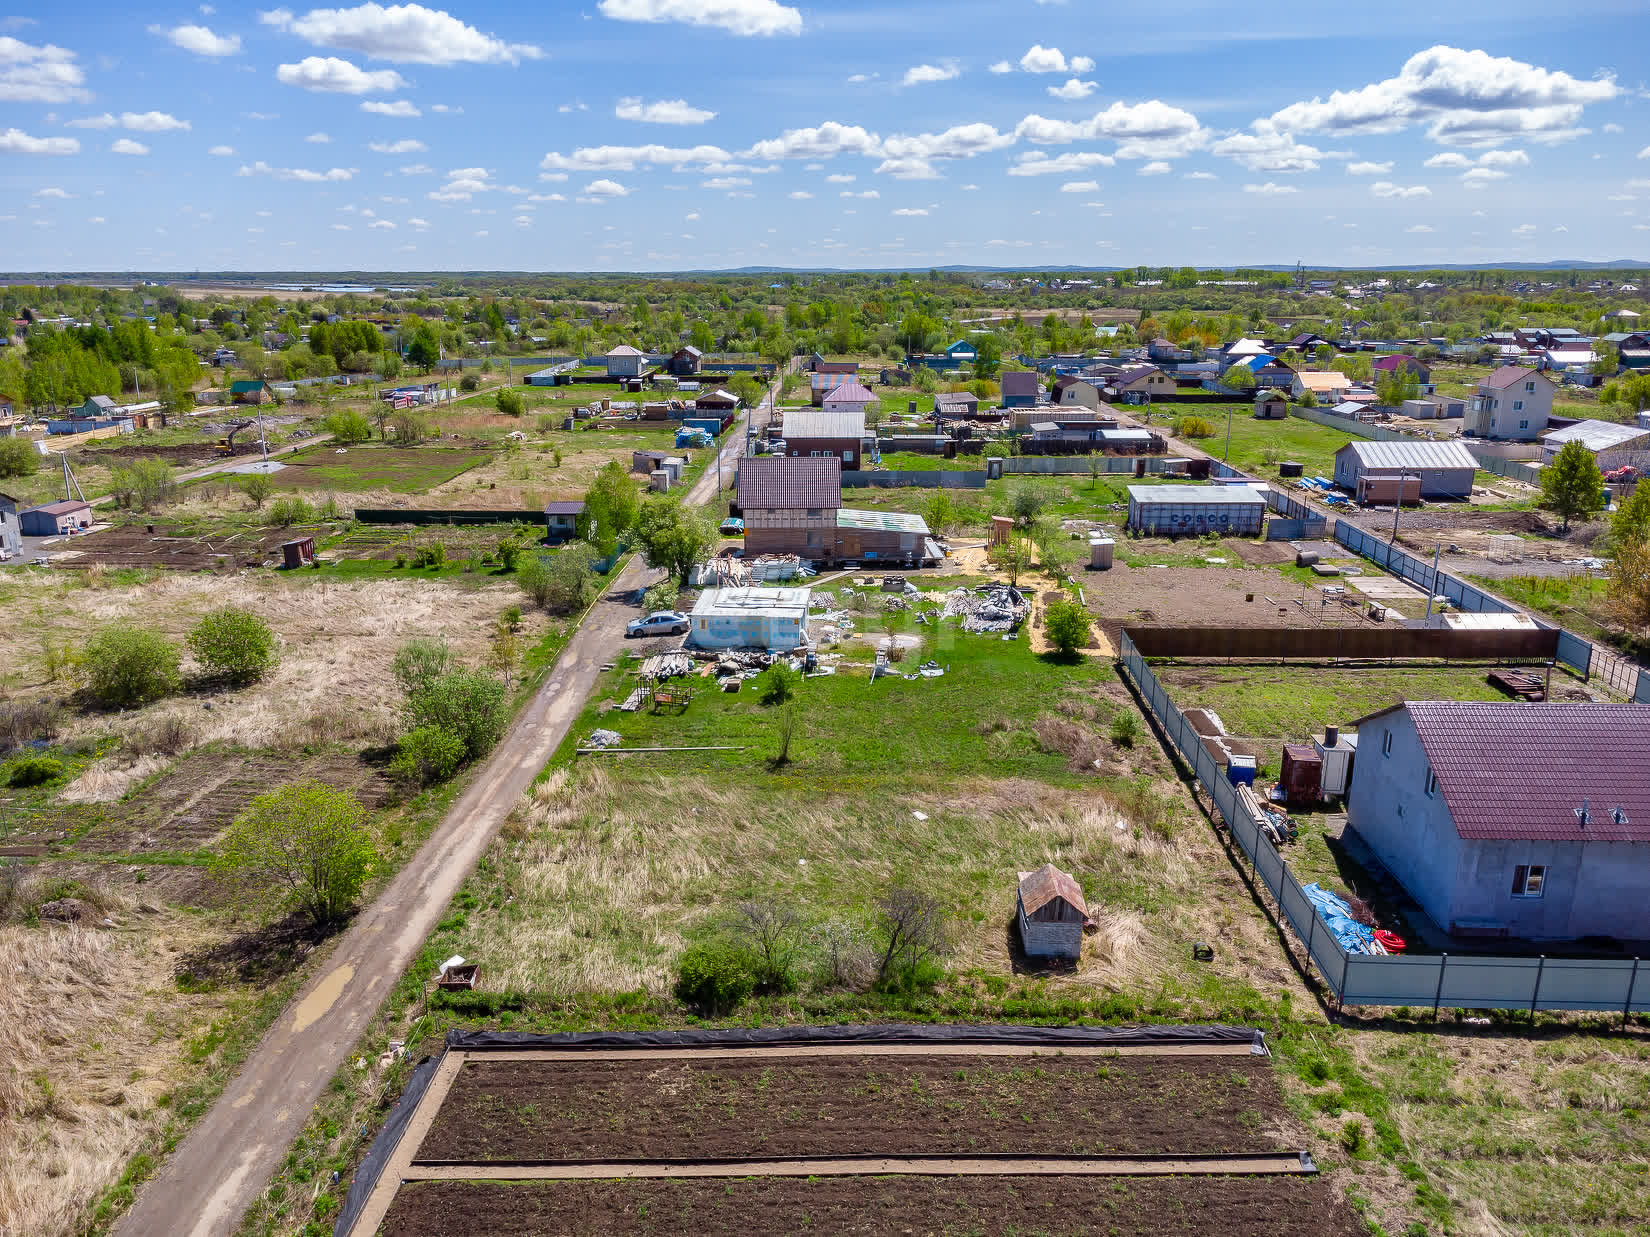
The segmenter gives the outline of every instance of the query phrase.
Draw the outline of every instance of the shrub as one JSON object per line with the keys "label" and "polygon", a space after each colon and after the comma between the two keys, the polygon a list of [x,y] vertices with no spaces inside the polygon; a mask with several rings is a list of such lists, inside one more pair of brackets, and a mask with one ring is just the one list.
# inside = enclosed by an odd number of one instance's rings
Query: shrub
{"label": "shrub", "polygon": [[451,649],[444,640],[419,637],[410,640],[397,651],[392,662],[392,673],[405,694],[410,695],[427,687],[452,667],[453,662]]}
{"label": "shrub", "polygon": [[271,496],[275,488],[272,480],[267,474],[255,473],[246,477],[241,483],[240,487],[242,491],[253,504],[255,509],[261,510],[263,505]]}
{"label": "shrub", "polygon": [[571,542],[549,559],[535,554],[521,564],[517,572],[517,583],[536,604],[553,613],[573,613],[583,610],[597,595],[601,584],[593,572],[597,556],[595,549],[585,542]]}
{"label": "shrub", "polygon": [[515,537],[507,537],[500,540],[495,547],[495,555],[501,567],[506,571],[515,571],[525,548],[523,542]]}
{"label": "shrub", "polygon": [[496,407],[501,414],[519,418],[525,413],[525,400],[519,391],[511,387],[504,387],[499,389],[495,398]]}
{"label": "shrub", "polygon": [[480,382],[479,376],[474,374],[466,374],[461,377],[459,384],[460,390],[464,392],[474,392],[479,388]]}
{"label": "shrub", "polygon": [[667,578],[648,588],[644,593],[641,604],[644,613],[652,613],[657,611],[674,609],[680,597],[680,591],[673,579]]}
{"label": "shrub", "polygon": [[1088,613],[1082,605],[1070,600],[1063,600],[1050,603],[1045,613],[1045,631],[1050,642],[1063,654],[1071,654],[1088,643],[1090,632],[1090,622]]}
{"label": "shrub", "polygon": [[2,437],[0,441],[0,478],[26,477],[38,471],[40,460],[39,453],[33,441],[19,437]]}
{"label": "shrub", "polygon": [[11,767],[6,783],[13,788],[24,788],[42,785],[60,778],[64,775],[65,770],[61,761],[51,757],[33,756],[16,761]]}
{"label": "shrub", "polygon": [[749,997],[754,990],[756,980],[745,955],[729,942],[712,942],[689,947],[680,957],[675,991],[678,999],[711,1014],[730,1009]]}
{"label": "shrub", "polygon": [[94,636],[84,648],[80,661],[87,689],[92,697],[108,707],[128,707],[163,697],[177,690],[180,682],[179,669],[180,649],[158,633],[134,628],[115,627]]}
{"label": "shrub", "polygon": [[802,676],[784,663],[775,663],[761,675],[758,685],[760,699],[764,705],[778,705],[786,703],[795,696]]}
{"label": "shrub", "polygon": [[415,550],[411,565],[415,568],[439,568],[444,566],[447,560],[445,544],[439,541],[432,541],[420,545]]}
{"label": "shrub", "polygon": [[162,504],[170,495],[174,486],[171,466],[161,460],[149,459],[137,459],[115,465],[111,472],[110,488],[119,506],[147,511]]}
{"label": "shrub", "polygon": [[308,913],[319,924],[340,918],[359,895],[371,868],[373,853],[362,806],[352,795],[317,782],[303,782],[257,797],[227,832],[212,867],[221,874],[240,879],[254,891],[281,890],[282,901]]}
{"label": "shrub", "polygon": [[1137,715],[1131,711],[1121,711],[1114,717],[1110,729],[1110,739],[1115,746],[1131,749],[1140,736],[1141,728]]}
{"label": "shrub", "polygon": [[924,892],[896,885],[889,889],[877,905],[876,927],[879,939],[878,982],[884,986],[909,990],[932,977],[937,959],[948,947],[947,923],[943,906],[936,898]]}
{"label": "shrub", "polygon": [[189,635],[188,642],[195,657],[211,675],[236,684],[251,683],[260,678],[275,665],[277,658],[275,637],[267,622],[248,610],[227,606],[209,612],[198,622]]}
{"label": "shrub", "polygon": [[520,626],[522,619],[522,607],[518,604],[511,604],[502,612],[500,622],[502,627],[507,630],[513,631]]}
{"label": "shrub", "polygon": [[323,424],[338,442],[348,444],[355,444],[365,442],[371,438],[372,428],[366,416],[358,411],[350,409],[341,409],[328,415]]}
{"label": "shrub", "polygon": [[397,752],[389,766],[390,775],[397,781],[407,785],[420,786],[443,782],[452,776],[464,759],[466,752],[463,740],[440,727],[427,726],[413,729],[400,738]]}
{"label": "shrub", "polygon": [[429,423],[423,416],[410,410],[404,410],[395,414],[390,423],[397,443],[401,445],[417,444],[430,435]]}
{"label": "shrub", "polygon": [[51,739],[57,734],[61,719],[61,710],[56,702],[44,699],[0,701],[0,752],[39,739]]}
{"label": "shrub", "polygon": [[407,694],[405,713],[412,729],[435,727],[455,737],[462,745],[465,758],[472,760],[485,755],[503,733],[508,720],[503,686],[492,676],[482,671],[459,668],[440,673]]}
{"label": "shrub", "polygon": [[282,497],[270,506],[270,520],[274,526],[283,527],[310,522],[314,517],[313,509],[307,501],[300,497]]}
{"label": "shrub", "polygon": [[1203,439],[1212,437],[1215,432],[1214,427],[1207,418],[1196,416],[1188,416],[1180,419],[1176,433],[1177,437],[1188,439]]}

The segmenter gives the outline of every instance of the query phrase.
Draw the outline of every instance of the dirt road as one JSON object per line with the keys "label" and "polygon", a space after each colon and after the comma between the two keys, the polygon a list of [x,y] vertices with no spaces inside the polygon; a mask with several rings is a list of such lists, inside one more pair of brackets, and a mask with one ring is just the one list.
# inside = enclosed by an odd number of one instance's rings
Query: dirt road
{"label": "dirt road", "polygon": [[[586,617],[543,686],[427,842],[339,940],[332,953],[274,1025],[207,1114],[169,1156],[160,1173],[146,1185],[116,1231],[126,1237],[202,1237],[230,1233],[280,1165],[324,1088],[354,1047],[389,990],[411,961],[505,819],[576,720],[601,668],[623,644],[625,623],[636,615],[632,596],[660,576],[634,557]],[[724,486],[744,446],[743,418],[731,429],[721,453]],[[714,461],[683,501],[698,504],[716,496],[718,473]]]}

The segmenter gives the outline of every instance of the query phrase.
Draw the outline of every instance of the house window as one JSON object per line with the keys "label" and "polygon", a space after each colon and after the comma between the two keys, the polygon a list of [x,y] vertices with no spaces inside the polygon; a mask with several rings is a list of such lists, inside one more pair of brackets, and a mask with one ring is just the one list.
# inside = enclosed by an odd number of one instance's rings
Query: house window
{"label": "house window", "polygon": [[1525,389],[1526,393],[1534,393],[1536,389],[1534,381],[1527,381],[1525,384]]}
{"label": "house window", "polygon": [[1535,898],[1542,896],[1545,879],[1545,865],[1517,865],[1514,870],[1512,889],[1512,896],[1518,897]]}
{"label": "house window", "polygon": [[1438,784],[1434,770],[1429,766],[1426,773],[1425,784],[1425,793],[1429,798],[1434,797]]}
{"label": "house window", "polygon": [[807,509],[807,518],[820,518],[822,513],[822,509],[815,508]]}
{"label": "house window", "polygon": [[1524,401],[1520,400],[1513,401],[1513,411],[1523,411]]}
{"label": "house window", "polygon": [[1383,734],[1382,747],[1383,756],[1390,756],[1392,749],[1392,734],[1390,730],[1386,730]]}
{"label": "house window", "polygon": [[1529,428],[1529,421],[1526,419],[1520,421],[1519,427],[1521,430]]}

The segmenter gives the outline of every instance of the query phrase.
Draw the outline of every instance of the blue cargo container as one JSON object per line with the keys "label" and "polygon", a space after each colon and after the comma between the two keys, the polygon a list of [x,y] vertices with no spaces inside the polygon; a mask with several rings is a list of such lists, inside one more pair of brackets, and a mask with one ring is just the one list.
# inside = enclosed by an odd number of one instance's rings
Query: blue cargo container
{"label": "blue cargo container", "polygon": [[1257,766],[1255,757],[1236,755],[1231,757],[1227,767],[1227,778],[1233,786],[1243,785],[1253,786],[1256,780]]}

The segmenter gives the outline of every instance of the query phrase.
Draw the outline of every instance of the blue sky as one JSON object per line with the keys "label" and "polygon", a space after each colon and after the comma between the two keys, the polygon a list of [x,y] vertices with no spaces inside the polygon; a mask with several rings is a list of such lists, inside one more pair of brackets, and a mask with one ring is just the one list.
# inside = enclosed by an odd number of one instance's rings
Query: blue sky
{"label": "blue sky", "polygon": [[92,0],[0,22],[0,270],[389,269],[662,270],[745,266],[1056,265],[1471,262],[1650,257],[1650,36],[1642,0],[1570,5],[1460,0],[1285,11],[1255,25],[1224,4],[1189,2],[1171,12],[1092,1],[792,6],[777,0],[591,0],[590,4],[306,7],[146,7]]}

